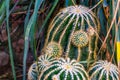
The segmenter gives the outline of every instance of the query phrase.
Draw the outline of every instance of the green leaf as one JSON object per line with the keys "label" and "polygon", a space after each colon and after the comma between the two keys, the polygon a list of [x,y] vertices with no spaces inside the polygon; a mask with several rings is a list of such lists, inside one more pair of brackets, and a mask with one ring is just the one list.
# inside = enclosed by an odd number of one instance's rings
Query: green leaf
{"label": "green leaf", "polygon": [[32,0],[28,8],[28,10],[25,18],[24,25],[24,34],[26,30],[26,28],[27,26],[29,21],[30,15],[30,9],[33,3],[33,0]]}
{"label": "green leaf", "polygon": [[26,28],[25,37],[24,49],[24,53],[23,64],[23,80],[26,80],[26,63],[27,57],[29,46],[29,42],[30,32],[33,26],[34,28],[36,21],[37,17],[37,13],[39,8],[41,5],[43,1],[44,0],[36,0],[33,14],[30,19]]}
{"label": "green leaf", "polygon": [[[5,13],[4,9],[0,11],[2,11],[3,16],[2,14],[2,17],[0,14],[1,18],[0,21],[0,25],[4,23],[6,20],[5,14],[3,14],[4,13]],[[15,7],[16,7],[19,2],[19,0],[18,0],[13,7],[9,12],[9,15],[13,12]],[[2,0],[4,1],[6,0]],[[3,5],[5,5],[4,3]]]}
{"label": "green leaf", "polygon": [[16,74],[15,70],[14,61],[12,49],[11,40],[10,36],[9,23],[9,6],[10,0],[6,0],[6,17],[7,27],[8,41],[9,51],[10,55],[10,59],[12,68],[12,72],[13,74],[14,80],[16,80]]}
{"label": "green leaf", "polygon": [[6,4],[4,0],[2,2],[1,0],[0,9],[0,16],[3,12],[4,10],[5,12],[5,4]]}

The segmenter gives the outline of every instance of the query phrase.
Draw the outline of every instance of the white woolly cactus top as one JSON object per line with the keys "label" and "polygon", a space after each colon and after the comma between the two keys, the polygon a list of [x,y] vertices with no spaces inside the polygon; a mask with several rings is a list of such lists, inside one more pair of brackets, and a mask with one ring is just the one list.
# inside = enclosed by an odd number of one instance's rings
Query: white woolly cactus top
{"label": "white woolly cactus top", "polygon": [[49,54],[43,54],[45,55],[40,55],[42,56],[38,57],[38,63],[39,71],[41,71],[45,68],[51,65],[52,63],[55,59],[54,57],[53,59],[53,56]]}
{"label": "white woolly cactus top", "polygon": [[44,69],[40,75],[38,79],[41,80],[89,80],[88,77],[88,76],[84,68],[80,63],[76,62],[76,60],[70,60],[68,57],[66,60],[62,58],[58,59],[60,60],[53,61],[55,62],[50,66]]}
{"label": "white woolly cactus top", "polygon": [[88,14],[90,11],[91,13],[90,9],[84,6],[78,5],[74,5],[76,6],[70,6],[61,10],[62,13],[68,13],[66,12],[78,15],[82,14],[85,15],[83,14]]}
{"label": "white woolly cactus top", "polygon": [[42,56],[38,57],[38,62],[33,63],[29,69],[28,74],[28,80],[37,80],[38,76],[42,71],[43,69],[51,65],[52,63],[53,62],[57,59],[53,58],[50,54],[43,54],[45,55],[40,55]]}
{"label": "white woolly cactus top", "polygon": [[118,66],[116,66],[110,62],[106,61],[103,61],[101,60],[93,64],[89,71],[89,74],[92,76],[90,76],[92,80],[94,80],[96,78],[98,80],[119,80],[119,71],[117,67]]}

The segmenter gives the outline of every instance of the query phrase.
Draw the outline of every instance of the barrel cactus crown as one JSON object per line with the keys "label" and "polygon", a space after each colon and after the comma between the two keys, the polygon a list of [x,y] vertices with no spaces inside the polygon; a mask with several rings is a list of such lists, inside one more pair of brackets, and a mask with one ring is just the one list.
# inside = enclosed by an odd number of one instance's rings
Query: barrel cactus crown
{"label": "barrel cactus crown", "polygon": [[[84,6],[78,5],[74,5],[76,6],[70,6],[65,8],[61,10],[60,11],[55,17],[50,24],[48,30],[44,46],[44,51],[45,49],[46,53],[56,53],[60,52],[53,49],[54,44],[51,44],[51,42],[56,42],[59,46],[60,44],[63,50],[60,54],[65,56],[66,58],[69,57],[72,59],[72,58],[76,58],[79,62],[80,61],[82,57],[79,56],[83,55],[81,56],[85,56],[87,57],[81,60],[91,59],[90,58],[91,55],[87,54],[90,53],[94,53],[92,54],[96,55],[97,47],[98,36],[97,33],[99,33],[100,25],[98,20],[92,11],[88,8]],[[50,46],[52,48],[49,48],[49,44]],[[92,28],[92,32],[91,34],[91,30]],[[96,58],[95,55],[94,58]],[[89,34],[90,32],[90,36]]]}
{"label": "barrel cactus crown", "polygon": [[55,58],[53,58],[53,56],[49,54],[43,54],[45,55],[40,55],[42,56],[38,57],[38,67],[40,73],[44,68],[45,68],[51,65],[55,60]]}
{"label": "barrel cactus crown", "polygon": [[90,69],[89,72],[91,80],[119,80],[119,71],[117,67],[118,66],[116,66],[110,62],[106,61],[99,61],[95,63],[94,63]]}
{"label": "barrel cactus crown", "polygon": [[42,71],[43,69],[51,65],[53,61],[54,63],[55,59],[55,57],[54,59],[51,55],[47,54],[43,54],[45,55],[40,55],[42,56],[38,57],[38,62],[33,63],[30,68],[28,72],[28,80],[37,80],[38,76]]}
{"label": "barrel cactus crown", "polygon": [[40,75],[38,79],[39,80],[89,80],[89,78],[83,66],[75,60],[70,60],[69,58],[65,59],[61,58],[58,60],[54,61],[54,63],[50,66],[45,68]]}
{"label": "barrel cactus crown", "polygon": [[60,46],[61,45],[55,42],[50,42],[47,46],[45,50],[45,53],[52,55],[54,57],[60,57],[62,53],[62,47]]}

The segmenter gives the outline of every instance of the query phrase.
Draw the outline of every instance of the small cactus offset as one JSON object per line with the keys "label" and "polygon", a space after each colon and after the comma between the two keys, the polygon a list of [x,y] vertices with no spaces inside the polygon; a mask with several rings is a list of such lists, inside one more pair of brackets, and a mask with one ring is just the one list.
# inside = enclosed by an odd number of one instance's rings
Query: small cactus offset
{"label": "small cactus offset", "polygon": [[100,61],[94,63],[90,69],[89,71],[90,77],[91,80],[119,80],[119,71],[116,65],[112,64],[111,62],[105,61],[100,60]]}
{"label": "small cactus offset", "polygon": [[73,35],[71,39],[73,40],[71,40],[74,46],[75,45],[77,48],[78,46],[78,56],[80,56],[76,59],[79,61],[81,57],[81,55],[80,48],[86,46],[88,43],[88,36],[86,32],[82,31],[76,31]]}
{"label": "small cactus offset", "polygon": [[77,31],[73,34],[72,39],[72,43],[77,47],[83,47],[87,45],[88,43],[88,37],[87,33],[86,33],[83,31]]}
{"label": "small cactus offset", "polygon": [[48,44],[45,50],[45,53],[52,55],[54,57],[60,57],[62,54],[62,48],[59,44],[55,42],[52,42]]}
{"label": "small cactus offset", "polygon": [[64,59],[65,58],[61,58],[55,61],[54,62],[53,64],[48,67],[45,68],[40,75],[38,79],[39,80],[89,80],[89,78],[83,66],[75,60],[70,60],[70,58]]}
{"label": "small cactus offset", "polygon": [[[61,10],[56,16],[51,23],[48,29],[47,35],[46,37],[45,44],[43,50],[47,53],[52,53],[52,54],[60,56],[60,55],[64,56],[63,55],[67,58],[68,57],[73,58],[71,59],[76,58],[78,61],[83,60],[89,60],[91,59],[91,54],[95,54],[92,57],[92,58],[96,59],[97,44],[98,38],[98,34],[100,29],[100,25],[98,20],[92,11],[88,8],[84,6],[78,5],[74,5],[76,6],[70,6]],[[55,45],[56,43],[59,48],[58,50],[53,48]],[[83,59],[82,56],[86,57]],[[55,44],[50,44],[53,43],[54,43],[55,41]],[[50,47],[52,48],[49,48]]]}
{"label": "small cactus offset", "polygon": [[28,72],[28,80],[37,80],[38,76],[42,71],[43,69],[51,65],[51,64],[57,59],[53,58],[54,57],[48,54],[43,54],[45,55],[40,55],[42,56],[38,57],[38,62],[33,63],[30,68]]}

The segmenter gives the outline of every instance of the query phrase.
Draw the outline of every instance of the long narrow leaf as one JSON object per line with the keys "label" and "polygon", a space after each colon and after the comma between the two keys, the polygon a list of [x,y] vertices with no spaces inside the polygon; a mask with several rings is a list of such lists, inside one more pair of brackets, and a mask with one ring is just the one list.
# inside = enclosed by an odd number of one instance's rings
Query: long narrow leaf
{"label": "long narrow leaf", "polygon": [[14,62],[13,55],[11,43],[10,33],[9,28],[9,4],[10,0],[6,0],[6,16],[7,28],[8,40],[8,44],[9,48],[10,58],[12,69],[14,80],[16,80],[16,76]]}
{"label": "long narrow leaf", "polygon": [[31,28],[35,26],[36,18],[37,18],[37,14],[38,10],[41,5],[43,0],[36,0],[35,4],[35,8],[32,16],[30,19],[26,29],[25,35],[25,39],[24,52],[23,65],[23,80],[26,80],[26,64],[27,56],[29,45],[29,37]]}
{"label": "long narrow leaf", "polygon": [[[19,2],[19,0],[18,0],[13,7],[9,12],[9,16],[12,12],[13,10],[14,12],[14,9],[17,5]],[[6,20],[6,18],[3,18],[2,21],[0,20],[1,21],[0,24],[0,25],[4,23]],[[5,10],[3,8],[2,13],[5,13],[3,11]],[[4,3],[3,5],[5,5]]]}
{"label": "long narrow leaf", "polygon": [[32,0],[28,8],[28,13],[27,11],[26,17],[24,23],[24,33],[25,33],[27,25],[28,25],[30,14],[30,9],[33,3],[33,0]]}
{"label": "long narrow leaf", "polygon": [[[32,49],[33,53],[32,51],[35,61],[37,57],[36,56],[36,52],[35,54],[36,51],[34,43],[34,34],[33,36],[34,33],[34,27],[32,27],[33,29],[31,29],[30,34],[30,39],[31,37],[30,41],[30,45]],[[29,6],[28,11],[26,15],[24,26],[24,33],[25,33],[27,25],[29,21],[30,15],[30,9],[33,3],[33,0],[32,0]]]}

